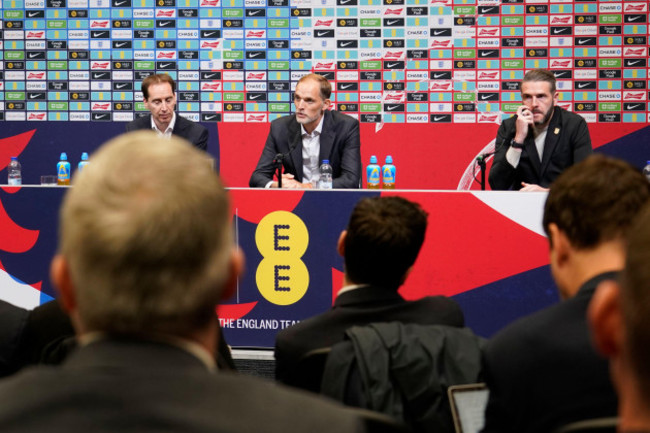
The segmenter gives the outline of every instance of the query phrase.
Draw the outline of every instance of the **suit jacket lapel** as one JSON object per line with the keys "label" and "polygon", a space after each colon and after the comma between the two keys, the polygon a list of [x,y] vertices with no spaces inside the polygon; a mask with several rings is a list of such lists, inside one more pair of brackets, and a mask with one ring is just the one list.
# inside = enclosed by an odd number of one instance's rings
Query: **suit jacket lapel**
{"label": "suit jacket lapel", "polygon": [[183,120],[181,120],[181,116],[177,113],[176,114],[176,121],[173,129],[171,134],[176,135],[182,137],[186,137],[183,133],[184,130],[186,125],[183,124]]}
{"label": "suit jacket lapel", "polygon": [[548,127],[542,158],[542,162],[540,176],[544,174],[549,164],[551,156],[558,142],[560,134],[561,116],[561,109],[555,106],[553,115]]}
{"label": "suit jacket lapel", "polygon": [[292,149],[290,153],[290,158],[295,170],[297,182],[302,182],[303,174],[302,144],[302,138],[300,124],[296,121],[294,117],[289,124],[288,133],[288,149]]}
{"label": "suit jacket lapel", "polygon": [[319,164],[326,159],[330,160],[330,157],[335,137],[333,123],[333,116],[329,110],[324,110],[324,118],[322,132],[320,138]]}

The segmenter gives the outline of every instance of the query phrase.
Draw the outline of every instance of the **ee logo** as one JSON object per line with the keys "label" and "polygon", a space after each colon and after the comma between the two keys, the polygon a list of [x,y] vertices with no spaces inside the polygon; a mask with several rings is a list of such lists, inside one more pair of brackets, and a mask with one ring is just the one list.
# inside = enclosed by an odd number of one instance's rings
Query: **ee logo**
{"label": "ee logo", "polygon": [[285,211],[276,211],[265,216],[258,225],[255,235],[255,239],[257,247],[263,257],[256,271],[256,281],[258,289],[266,300],[277,305],[288,305],[298,302],[306,293],[309,283],[309,275],[308,270],[301,258],[306,251],[309,241],[309,234],[303,221],[293,213]]}

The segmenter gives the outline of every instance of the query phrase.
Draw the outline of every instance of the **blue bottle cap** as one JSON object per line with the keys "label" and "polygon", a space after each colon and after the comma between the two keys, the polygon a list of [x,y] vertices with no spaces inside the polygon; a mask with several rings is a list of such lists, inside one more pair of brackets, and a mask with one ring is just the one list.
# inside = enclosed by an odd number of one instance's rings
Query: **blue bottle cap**
{"label": "blue bottle cap", "polygon": [[11,158],[12,162],[13,160],[17,160],[17,157],[13,156]]}
{"label": "blue bottle cap", "polygon": [[65,161],[67,161],[67,154],[64,152],[62,152],[60,158],[60,160]]}
{"label": "blue bottle cap", "polygon": [[324,161],[323,159],[323,164],[329,164],[329,160],[325,159]]}
{"label": "blue bottle cap", "polygon": [[377,162],[377,157],[374,155],[372,155],[370,159],[370,163],[372,164],[376,164]]}
{"label": "blue bottle cap", "polygon": [[386,164],[392,164],[393,162],[392,156],[390,155],[388,155],[385,160]]}
{"label": "blue bottle cap", "polygon": [[81,156],[81,160],[84,161],[88,160],[88,154],[87,152],[83,152]]}

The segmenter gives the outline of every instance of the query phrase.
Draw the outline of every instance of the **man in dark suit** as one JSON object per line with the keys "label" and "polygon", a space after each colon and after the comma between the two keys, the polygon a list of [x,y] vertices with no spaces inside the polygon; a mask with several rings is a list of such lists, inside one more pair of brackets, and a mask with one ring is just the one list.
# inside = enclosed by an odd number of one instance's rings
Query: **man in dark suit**
{"label": "man in dark suit", "polygon": [[612,379],[616,387],[619,399],[618,422],[618,432],[650,432],[650,374],[648,368],[650,364],[650,289],[650,206],[646,206],[630,231],[631,235],[628,239],[626,261],[620,282],[611,282],[600,284],[589,307],[589,318],[595,343],[600,353],[609,359]]}
{"label": "man in dark suit", "polygon": [[275,338],[276,379],[296,385],[291,377],[300,359],[311,350],[330,346],[343,340],[345,331],[352,326],[361,326],[376,322],[400,321],[404,323],[427,324],[438,324],[462,327],[464,323],[464,316],[458,304],[449,298],[441,296],[428,297],[415,301],[405,301],[397,291],[405,281],[416,259],[424,240],[427,224],[427,214],[417,204],[400,197],[375,197],[363,199],[356,205],[352,213],[346,230],[342,232],[338,242],[338,252],[344,257],[344,287],[339,291],[332,309],[320,315],[310,318],[279,332]]}
{"label": "man in dark suit", "polygon": [[154,130],[159,134],[166,137],[173,135],[181,137],[188,141],[201,150],[207,150],[209,133],[207,129],[201,125],[186,119],[175,112],[176,100],[176,83],[168,74],[156,74],[146,77],[143,81],[141,87],[145,107],[150,111],[150,115],[137,118],[126,125],[126,132],[138,130]]}
{"label": "man in dark suit", "polygon": [[499,128],[495,144],[496,150],[492,167],[489,174],[489,182],[492,190],[506,190],[539,191],[546,190],[553,181],[568,167],[584,159],[592,153],[590,137],[586,122],[582,117],[556,106],[558,94],[553,73],[542,69],[528,71],[521,84],[521,92],[523,105],[518,108],[516,115],[504,121]]}
{"label": "man in dark suit", "polygon": [[242,432],[259,431],[285,433],[290,432],[363,431],[358,418],[334,404],[253,378],[213,371],[219,321],[214,312],[219,301],[233,292],[243,265],[243,257],[233,240],[228,196],[205,154],[177,138],[163,139],[150,132],[136,132],[113,139],[92,156],[92,164],[75,177],[73,188],[66,192],[60,218],[60,246],[51,266],[51,275],[65,310],[69,313],[81,346],[58,367],[31,367],[0,382],[0,432],[117,432]]}
{"label": "man in dark suit", "polygon": [[279,154],[281,156],[284,172],[282,179],[282,188],[314,188],[319,178],[319,167],[323,160],[328,160],[333,169],[333,188],[359,188],[361,179],[361,167],[359,121],[349,116],[335,111],[329,111],[331,90],[331,85],[323,76],[316,74],[307,74],[298,81],[294,94],[295,114],[277,119],[271,123],[271,129],[258,164],[249,181],[250,187],[278,187],[278,182],[273,179]]}
{"label": "man in dark suit", "polygon": [[650,199],[650,185],[642,175],[627,163],[600,155],[594,155],[568,169],[552,184],[545,206],[543,224],[549,238],[551,271],[563,302],[512,323],[498,333],[489,341],[484,353],[484,376],[490,390],[484,432],[549,433],[564,425],[581,420],[616,415],[617,397],[611,384],[607,362],[595,352],[589,334],[586,315],[588,306],[596,288],[601,282],[614,279],[623,267],[625,255],[625,238],[637,214]]}

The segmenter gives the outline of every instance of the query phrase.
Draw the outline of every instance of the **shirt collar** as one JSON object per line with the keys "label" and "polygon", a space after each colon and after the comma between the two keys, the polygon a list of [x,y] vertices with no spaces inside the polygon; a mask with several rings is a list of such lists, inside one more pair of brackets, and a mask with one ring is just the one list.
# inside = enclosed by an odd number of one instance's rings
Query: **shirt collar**
{"label": "shirt collar", "polygon": [[165,134],[169,131],[170,135],[171,134],[174,128],[176,120],[176,115],[174,111],[172,117],[172,118],[166,130],[164,131],[160,131],[155,123],[153,116],[151,116],[151,126],[153,130],[164,135]]}
{"label": "shirt collar", "polygon": [[321,135],[323,125],[324,117],[325,117],[324,112],[319,122],[318,126],[313,130],[311,134],[307,133],[302,124],[300,125],[301,127],[301,134],[302,136],[309,135],[307,136]]}

